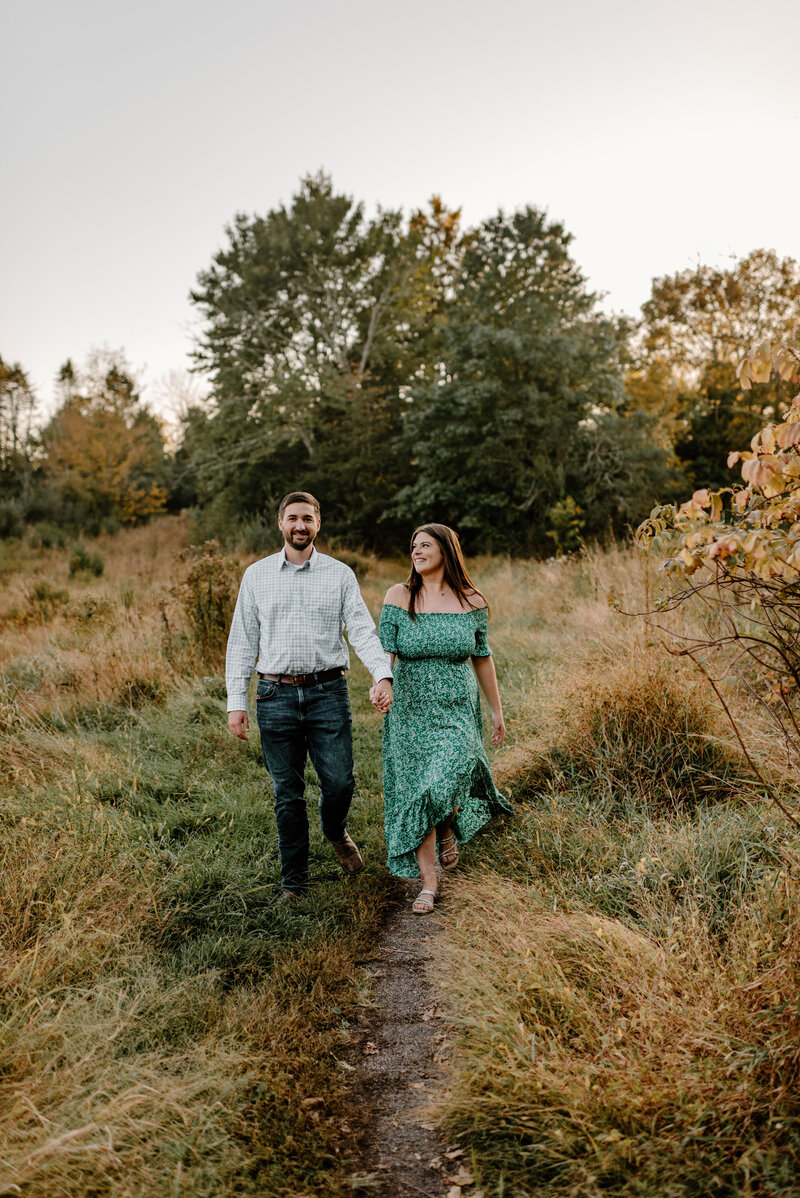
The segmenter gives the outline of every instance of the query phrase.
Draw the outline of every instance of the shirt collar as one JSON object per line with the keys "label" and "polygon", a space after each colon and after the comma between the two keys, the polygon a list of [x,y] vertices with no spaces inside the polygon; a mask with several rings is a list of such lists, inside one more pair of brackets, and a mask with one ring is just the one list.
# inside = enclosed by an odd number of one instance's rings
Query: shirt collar
{"label": "shirt collar", "polygon": [[304,563],[298,564],[290,562],[286,555],[285,544],[280,553],[281,560],[280,565],[281,569],[288,566],[297,571],[305,569],[313,569],[319,556],[316,549],[313,545],[310,557]]}

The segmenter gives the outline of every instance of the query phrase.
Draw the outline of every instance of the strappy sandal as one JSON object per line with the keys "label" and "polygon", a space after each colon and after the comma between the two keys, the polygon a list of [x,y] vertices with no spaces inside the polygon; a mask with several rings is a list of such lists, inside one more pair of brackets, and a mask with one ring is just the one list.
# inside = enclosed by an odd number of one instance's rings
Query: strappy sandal
{"label": "strappy sandal", "polygon": [[[428,889],[422,889],[412,904],[411,909],[415,914],[423,915],[431,913],[434,909],[434,901],[437,893]],[[431,896],[429,898],[422,896]]]}
{"label": "strappy sandal", "polygon": [[455,835],[451,834],[439,842],[439,857],[441,866],[443,870],[452,870],[458,865],[459,859],[459,850]]}

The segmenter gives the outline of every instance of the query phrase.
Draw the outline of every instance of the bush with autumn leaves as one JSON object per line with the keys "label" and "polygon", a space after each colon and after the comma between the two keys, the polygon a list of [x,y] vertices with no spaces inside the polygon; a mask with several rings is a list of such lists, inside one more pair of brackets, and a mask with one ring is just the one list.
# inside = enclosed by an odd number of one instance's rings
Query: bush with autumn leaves
{"label": "bush with autumn leaves", "polygon": [[[668,584],[647,617],[670,635],[674,652],[691,657],[707,677],[726,711],[752,765],[779,804],[769,778],[768,763],[754,751],[732,706],[732,690],[742,686],[760,704],[779,733],[792,770],[800,763],[800,394],[752,439],[749,450],[729,453],[728,467],[739,465],[743,482],[716,491],[698,490],[683,504],[656,507],[636,535],[639,545],[661,556]],[[775,372],[783,381],[800,382],[800,348],[766,342],[740,363],[737,372],[742,389],[768,382]],[[692,621],[669,620],[669,614],[692,612]]]}

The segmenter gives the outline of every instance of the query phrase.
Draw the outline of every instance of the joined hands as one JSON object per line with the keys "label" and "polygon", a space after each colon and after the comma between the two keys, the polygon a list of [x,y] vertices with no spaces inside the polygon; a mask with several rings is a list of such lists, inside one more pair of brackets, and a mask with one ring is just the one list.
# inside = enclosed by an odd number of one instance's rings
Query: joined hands
{"label": "joined hands", "polygon": [[393,701],[393,691],[391,679],[385,678],[376,683],[370,688],[369,697],[374,707],[382,714],[388,713]]}

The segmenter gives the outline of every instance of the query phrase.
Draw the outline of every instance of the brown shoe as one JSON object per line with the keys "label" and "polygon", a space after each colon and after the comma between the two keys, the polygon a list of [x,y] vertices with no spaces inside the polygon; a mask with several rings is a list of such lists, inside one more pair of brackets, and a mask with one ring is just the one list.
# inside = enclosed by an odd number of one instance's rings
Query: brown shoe
{"label": "brown shoe", "polygon": [[358,874],[364,867],[363,857],[358,848],[346,831],[343,838],[338,841],[330,841],[336,853],[338,861],[345,873],[352,876]]}
{"label": "brown shoe", "polygon": [[283,889],[278,901],[282,903],[290,903],[298,900],[302,897],[301,893],[291,890]]}

